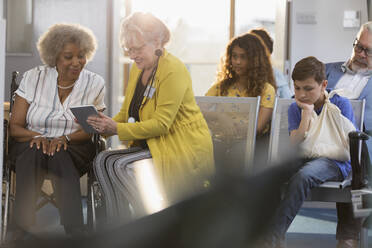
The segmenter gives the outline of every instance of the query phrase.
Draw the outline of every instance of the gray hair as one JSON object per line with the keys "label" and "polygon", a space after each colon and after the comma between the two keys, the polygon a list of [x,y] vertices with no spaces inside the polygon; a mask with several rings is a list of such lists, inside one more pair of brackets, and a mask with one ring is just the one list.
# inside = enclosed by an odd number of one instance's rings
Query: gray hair
{"label": "gray hair", "polygon": [[62,51],[64,47],[67,43],[72,43],[77,45],[85,56],[88,61],[92,59],[95,53],[97,46],[97,42],[95,37],[92,31],[85,27],[78,24],[73,24],[61,23],[52,25],[39,39],[37,43],[37,48],[39,52],[42,62],[47,65],[52,67],[56,66],[57,59],[59,55]]}
{"label": "gray hair", "polygon": [[361,27],[358,33],[357,37],[359,38],[361,34],[364,30],[367,30],[369,34],[372,34],[372,21],[371,21],[364,23]]}
{"label": "gray hair", "polygon": [[123,48],[128,42],[138,43],[138,38],[141,37],[147,42],[152,43],[159,43],[163,47],[170,39],[170,31],[166,25],[159,19],[153,15],[149,13],[135,12],[126,18],[121,22],[120,39],[120,44]]}

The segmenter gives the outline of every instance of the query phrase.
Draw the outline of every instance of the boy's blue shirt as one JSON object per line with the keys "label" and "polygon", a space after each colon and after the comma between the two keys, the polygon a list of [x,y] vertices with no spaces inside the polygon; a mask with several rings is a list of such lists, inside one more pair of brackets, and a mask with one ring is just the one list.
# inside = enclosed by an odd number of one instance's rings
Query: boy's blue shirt
{"label": "boy's blue shirt", "polygon": [[[355,119],[351,103],[348,99],[335,94],[330,100],[330,102],[336,105],[341,111],[342,115],[349,119],[353,123],[357,130],[359,129],[356,125]],[[297,130],[301,121],[301,108],[295,103],[291,104],[288,110],[288,128],[289,134],[293,130]],[[340,169],[342,174],[346,179],[351,170],[351,165],[349,160],[345,162],[334,160],[334,161]],[[322,108],[315,110],[318,115],[321,113]]]}

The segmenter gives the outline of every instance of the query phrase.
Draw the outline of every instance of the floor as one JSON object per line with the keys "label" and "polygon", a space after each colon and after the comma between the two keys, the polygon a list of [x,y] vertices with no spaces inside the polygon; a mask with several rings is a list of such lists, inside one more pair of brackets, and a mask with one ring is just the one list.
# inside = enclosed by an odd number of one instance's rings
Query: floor
{"label": "floor", "polygon": [[[334,202],[332,203],[306,202],[294,220],[287,233],[287,248],[323,248],[336,247],[336,239],[335,235],[336,231],[337,216]],[[368,236],[369,236],[369,247],[372,247],[372,230],[369,230]]]}
{"label": "floor", "polygon": [[[323,248],[336,247],[335,233],[336,231],[336,212],[334,204],[330,204],[307,202],[303,207],[288,231],[287,238],[287,248]],[[58,210],[50,204],[48,204],[39,211],[37,217],[37,224],[33,231],[36,236],[63,237],[64,233],[63,229],[59,224]],[[369,247],[372,247],[372,232],[370,229],[369,234]]]}

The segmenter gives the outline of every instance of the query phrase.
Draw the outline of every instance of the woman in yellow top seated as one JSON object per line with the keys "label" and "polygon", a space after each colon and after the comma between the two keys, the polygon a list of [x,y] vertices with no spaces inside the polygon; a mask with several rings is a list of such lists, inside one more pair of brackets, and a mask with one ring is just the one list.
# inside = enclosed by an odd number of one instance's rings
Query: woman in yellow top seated
{"label": "woman in yellow top seated", "polygon": [[[251,33],[246,33],[232,39],[226,47],[226,52],[221,62],[220,69],[217,76],[217,82],[210,88],[206,94],[208,96],[246,97],[261,97],[257,125],[257,133],[258,137],[267,135],[270,128],[270,122],[275,100],[276,85],[270,60],[270,54],[260,37]],[[218,158],[218,160],[233,164],[235,166],[241,167],[243,163],[242,155],[244,155],[245,145],[236,141],[235,144],[222,144],[230,146],[227,150],[230,154],[223,158]],[[237,137],[242,130],[236,130],[238,125],[233,125],[237,120],[226,119],[223,115],[219,115],[216,120],[226,127],[223,129],[230,133],[234,133]],[[221,152],[215,151],[218,157],[225,154]],[[262,150],[258,141],[258,153]],[[241,124],[243,120],[238,120]]]}
{"label": "woman in yellow top seated", "polygon": [[167,52],[164,46],[170,39],[170,31],[162,21],[150,14],[137,12],[126,18],[121,24],[120,43],[134,62],[131,68],[128,85],[125,94],[125,100],[119,113],[112,119],[102,114],[98,117],[89,117],[88,122],[101,133],[108,135],[117,135],[121,141],[131,141],[132,146],[140,146],[144,148],[149,148],[153,158],[154,168],[161,183],[164,188],[169,202],[173,203],[193,194],[209,185],[208,179],[214,175],[213,146],[207,124],[195,100],[190,75],[186,67],[178,58]]}

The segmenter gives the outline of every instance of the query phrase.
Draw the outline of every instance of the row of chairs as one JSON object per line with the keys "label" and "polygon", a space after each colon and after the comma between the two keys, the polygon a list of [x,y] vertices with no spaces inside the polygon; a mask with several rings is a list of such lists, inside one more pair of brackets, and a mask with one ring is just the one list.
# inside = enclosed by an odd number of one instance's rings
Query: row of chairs
{"label": "row of chairs", "polygon": [[[245,146],[244,171],[247,173],[255,173],[263,168],[257,168],[255,154],[262,157],[262,152],[255,151],[256,147],[256,129],[258,112],[260,97],[232,98],[234,97],[210,97],[205,96],[195,98],[205,117],[212,135],[214,144],[218,143],[223,135],[221,132],[227,131],[223,127],[219,127],[215,122],[214,116],[222,116],[240,126],[235,128],[245,128]],[[262,151],[267,154],[267,160],[261,162],[260,167],[265,166],[270,167],[278,164],[293,156],[298,148],[291,145],[288,129],[288,108],[296,100],[276,98],[272,118],[270,134],[267,151]],[[351,203],[351,197],[352,183],[352,173],[343,182],[326,182],[311,191],[311,196],[306,200],[310,201],[333,202],[346,202]],[[353,167],[358,167],[362,159],[362,141],[359,139],[368,139],[368,136],[356,133],[357,141],[353,140],[351,141],[357,144],[350,146],[354,150],[351,154]],[[363,130],[363,125],[365,104],[365,100],[351,100],[351,103],[359,130]],[[368,234],[367,229],[363,228],[361,235],[361,247],[368,247]],[[351,146],[358,146],[356,150]],[[210,112],[215,112],[212,116]],[[214,151],[217,153],[224,151]]]}
{"label": "row of chairs", "polygon": [[[221,139],[230,140],[238,140],[243,138],[245,146],[244,170],[249,173],[254,173],[254,167],[256,143],[256,129],[260,97],[223,97],[199,96],[196,100],[207,122],[213,138],[214,143],[221,141]],[[288,108],[296,100],[292,99],[285,99],[277,98],[274,105],[267,155],[266,165],[271,165],[278,164],[289,157],[293,156],[293,151],[298,148],[292,146],[290,141],[288,130]],[[360,130],[363,130],[364,111],[365,105],[365,100],[350,100],[353,109],[357,125]],[[342,182],[327,182],[320,186],[320,188],[332,188],[341,189],[351,185],[351,175]],[[239,130],[244,130],[244,132],[229,136],[228,133],[232,133],[222,123],[220,119],[236,123],[235,128]],[[333,198],[332,201],[344,201],[341,199]],[[214,116],[219,116],[218,121]],[[359,150],[359,157],[361,151]]]}

